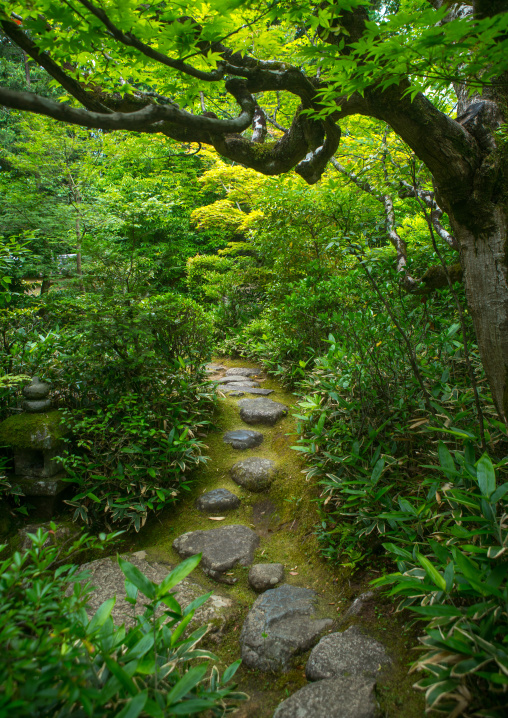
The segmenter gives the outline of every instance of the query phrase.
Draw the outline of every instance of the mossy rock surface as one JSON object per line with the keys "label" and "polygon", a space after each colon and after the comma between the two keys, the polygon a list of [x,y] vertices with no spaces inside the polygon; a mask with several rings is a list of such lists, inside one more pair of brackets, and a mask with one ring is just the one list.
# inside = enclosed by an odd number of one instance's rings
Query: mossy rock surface
{"label": "mossy rock surface", "polygon": [[18,448],[47,450],[53,448],[58,441],[65,436],[67,432],[66,428],[62,423],[62,415],[59,410],[38,414],[23,413],[9,417],[0,424],[0,444]]}

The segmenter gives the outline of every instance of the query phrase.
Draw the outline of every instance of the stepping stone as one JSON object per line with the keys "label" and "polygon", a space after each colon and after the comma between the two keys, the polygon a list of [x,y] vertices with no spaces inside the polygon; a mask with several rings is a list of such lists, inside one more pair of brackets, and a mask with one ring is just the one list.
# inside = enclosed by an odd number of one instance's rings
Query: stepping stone
{"label": "stepping stone", "polygon": [[226,377],[237,376],[241,376],[246,377],[260,374],[261,370],[257,369],[237,367],[235,368],[231,368],[226,371]]}
{"label": "stepping stone", "polygon": [[248,579],[250,585],[255,591],[260,592],[273,588],[284,579],[284,569],[283,564],[277,563],[268,563],[266,564],[257,564],[252,566],[249,572]]}
{"label": "stepping stone", "polygon": [[[136,617],[143,614],[149,599],[139,594],[138,604],[134,607],[126,601],[125,578],[115,558],[102,558],[83,565],[82,569],[90,573],[91,585],[95,587],[88,599],[88,613],[91,617],[104,601],[116,596],[116,601],[111,614],[116,625],[124,623],[129,627],[136,625]],[[214,594],[195,612],[191,624],[195,628],[204,624],[211,623],[210,630],[215,632],[214,639],[218,640],[222,637],[227,618],[234,605],[233,600]],[[149,559],[144,550],[122,556],[128,561],[138,568],[152,581],[160,585],[174,566]],[[186,578],[175,586],[171,591],[183,609],[205,592],[202,587]],[[161,606],[160,612],[167,607]]]}
{"label": "stepping stone", "polygon": [[215,529],[194,531],[186,533],[173,540],[173,548],[183,559],[202,552],[202,559],[200,565],[205,574],[216,580],[226,583],[235,584],[235,580],[223,576],[224,572],[229,571],[236,565],[246,566],[252,563],[254,551],[259,546],[259,538],[255,532],[243,525],[231,525]]}
{"label": "stepping stone", "polygon": [[230,390],[226,393],[228,393],[230,397],[241,397],[245,396],[245,392],[237,389],[233,390]]}
{"label": "stepping stone", "polygon": [[221,391],[225,391],[241,389],[259,388],[260,386],[258,382],[245,380],[242,382],[237,382],[227,383],[223,384],[218,387]]}
{"label": "stepping stone", "polygon": [[381,670],[383,665],[391,663],[382,644],[378,641],[362,633],[357,626],[353,626],[343,632],[330,634],[322,638],[312,651],[306,666],[306,676],[309,681],[316,681],[343,676],[373,677]]}
{"label": "stepping stone", "polygon": [[244,623],[240,637],[242,661],[248,667],[268,672],[288,671],[291,667],[290,658],[309,649],[314,645],[321,633],[333,623],[331,619],[319,619],[315,617],[317,598],[316,592],[310,589],[283,584],[279,587],[268,590],[256,600]]}
{"label": "stepping stone", "polygon": [[[266,396],[270,395],[274,390],[259,388],[245,388],[245,392],[251,394]],[[230,395],[234,395],[232,392]]]}
{"label": "stepping stone", "polygon": [[238,404],[240,407],[240,417],[248,424],[261,424],[274,425],[277,421],[288,413],[288,407],[281,403],[272,401],[271,399],[259,398],[261,399],[250,399],[246,398],[241,400]]}
{"label": "stepping stone", "polygon": [[234,494],[228,490],[223,488],[215,489],[204,494],[199,497],[196,503],[198,510],[208,513],[217,513],[238,508],[240,505],[240,499]]}
{"label": "stepping stone", "polygon": [[252,457],[236,462],[231,469],[231,476],[234,482],[243,487],[253,492],[258,493],[263,491],[271,485],[277,473],[275,463],[268,459]]}
{"label": "stepping stone", "polygon": [[353,676],[324,680],[311,684],[306,685],[280,704],[273,715],[274,718],[378,718],[381,714],[377,707],[374,690],[375,680]]}
{"label": "stepping stone", "polygon": [[252,430],[234,430],[225,433],[223,439],[225,443],[229,443],[235,449],[242,450],[259,446],[263,441],[263,434]]}
{"label": "stepping stone", "polygon": [[252,384],[252,386],[259,386],[258,383],[243,376],[226,376],[212,381],[217,384],[237,384],[248,385]]}
{"label": "stepping stone", "polygon": [[210,363],[210,364],[205,365],[205,371],[208,373],[215,373],[226,369],[226,367],[222,365]]}

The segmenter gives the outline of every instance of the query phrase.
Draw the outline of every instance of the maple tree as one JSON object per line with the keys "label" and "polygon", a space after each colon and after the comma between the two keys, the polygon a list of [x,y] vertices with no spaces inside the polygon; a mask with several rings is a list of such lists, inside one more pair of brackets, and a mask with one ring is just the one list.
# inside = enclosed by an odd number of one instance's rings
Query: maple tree
{"label": "maple tree", "polygon": [[[469,304],[483,361],[500,416],[506,420],[508,405],[508,256],[506,252],[508,201],[506,110],[508,95],[508,0],[370,2],[359,0],[248,3],[241,0],[216,0],[210,4],[163,2],[140,4],[132,0],[70,0],[64,3],[38,0],[0,3],[2,31],[53,78],[73,99],[61,103],[34,93],[0,88],[0,102],[7,107],[43,114],[62,121],[104,130],[123,129],[163,134],[179,141],[209,144],[224,157],[271,176],[294,169],[309,183],[317,182],[340,144],[342,120],[353,115],[367,115],[387,123],[425,164],[433,177],[434,192],[430,200],[447,213],[460,254]],[[274,114],[281,105],[292,116],[288,130],[271,138],[266,125],[278,126]],[[441,109],[440,93],[456,93],[456,118]]]}

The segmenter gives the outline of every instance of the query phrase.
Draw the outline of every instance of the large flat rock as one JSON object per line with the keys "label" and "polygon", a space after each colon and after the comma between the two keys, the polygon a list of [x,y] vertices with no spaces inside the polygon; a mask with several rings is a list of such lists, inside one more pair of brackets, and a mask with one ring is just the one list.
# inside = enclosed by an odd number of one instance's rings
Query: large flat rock
{"label": "large flat rock", "polygon": [[[83,565],[83,570],[87,570],[91,575],[91,583],[95,588],[88,601],[88,614],[92,616],[102,603],[111,597],[116,596],[116,603],[112,612],[112,617],[115,623],[119,625],[124,623],[129,627],[136,624],[136,616],[142,615],[149,600],[144,598],[140,593],[138,603],[134,607],[126,601],[125,577],[116,560],[112,558],[103,558]],[[202,625],[214,621],[214,628],[220,631],[234,603],[231,599],[213,594],[205,604],[196,610],[193,620],[194,625]],[[152,581],[159,584],[174,567],[168,564],[148,559],[145,550],[122,556],[138,568]],[[197,598],[207,592],[202,587],[188,579],[184,579],[173,588],[172,592],[179,603],[184,608]]]}
{"label": "large flat rock", "polygon": [[268,590],[256,600],[244,623],[240,639],[242,660],[246,666],[264,671],[282,672],[290,669],[290,658],[307,650],[315,644],[322,632],[332,624],[331,619],[319,619],[315,618],[317,599],[317,593],[310,589],[283,584],[282,586]]}
{"label": "large flat rock", "polygon": [[356,626],[352,626],[343,632],[325,635],[312,650],[306,666],[306,676],[308,680],[315,681],[341,676],[373,677],[386,665],[390,663],[384,647],[380,642],[366,635]]}
{"label": "large flat rock", "polygon": [[246,566],[252,564],[254,552],[259,544],[259,538],[255,532],[243,525],[231,525],[215,529],[207,530],[199,530],[183,534],[174,540],[173,548],[183,559],[202,552],[201,567],[205,573],[216,580],[233,584],[233,580],[227,579],[223,574],[237,565]]}
{"label": "large flat rock", "polygon": [[234,449],[243,450],[259,446],[263,441],[263,434],[252,430],[245,430],[241,429],[239,430],[234,430],[226,432],[223,437],[224,442],[230,444]]}
{"label": "large flat rock", "polygon": [[274,425],[277,421],[288,413],[288,407],[281,403],[268,399],[263,398],[251,399],[246,398],[239,401],[240,413],[242,420],[249,424],[259,424]]}
{"label": "large flat rock", "polygon": [[375,681],[371,679],[361,678],[356,676],[324,680],[305,686],[281,703],[274,713],[273,718],[378,718],[380,713],[376,703],[374,691]]}
{"label": "large flat rock", "polygon": [[236,462],[231,469],[231,476],[234,482],[243,487],[253,492],[259,493],[269,488],[276,476],[277,471],[275,463],[268,459],[256,457],[251,457]]}

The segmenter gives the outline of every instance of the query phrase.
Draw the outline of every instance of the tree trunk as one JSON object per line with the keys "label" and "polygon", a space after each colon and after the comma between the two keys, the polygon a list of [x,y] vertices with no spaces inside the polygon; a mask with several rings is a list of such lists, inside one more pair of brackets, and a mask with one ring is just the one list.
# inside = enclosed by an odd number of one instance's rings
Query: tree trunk
{"label": "tree trunk", "polygon": [[458,242],[468,304],[475,327],[480,354],[491,388],[495,404],[501,418],[506,422],[508,417],[508,175],[506,167],[508,162],[508,142],[495,133],[507,121],[502,109],[506,104],[502,101],[496,102],[492,97],[488,100],[472,104],[466,111],[466,120],[461,123],[475,139],[480,150],[478,167],[472,179],[469,195],[461,198],[455,197],[449,188],[442,194],[455,236]]}
{"label": "tree trunk", "polygon": [[483,228],[461,223],[450,212],[450,219],[459,244],[468,304],[475,327],[480,353],[492,392],[495,404],[501,418],[506,422],[508,417],[508,290],[507,215],[508,206],[493,206],[490,209],[488,220]]}

